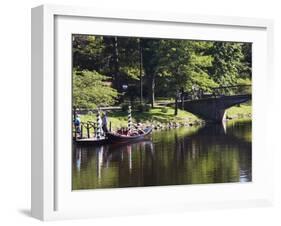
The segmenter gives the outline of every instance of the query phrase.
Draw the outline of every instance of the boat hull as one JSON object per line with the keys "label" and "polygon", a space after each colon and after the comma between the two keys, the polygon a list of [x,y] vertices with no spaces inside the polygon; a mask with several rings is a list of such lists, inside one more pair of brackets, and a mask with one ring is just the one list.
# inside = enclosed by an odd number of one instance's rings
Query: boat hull
{"label": "boat hull", "polygon": [[129,136],[123,135],[118,134],[109,132],[107,135],[107,140],[110,142],[116,142],[123,143],[137,141],[142,140],[152,132],[152,128],[149,127],[149,128],[144,129],[145,133],[133,136]]}

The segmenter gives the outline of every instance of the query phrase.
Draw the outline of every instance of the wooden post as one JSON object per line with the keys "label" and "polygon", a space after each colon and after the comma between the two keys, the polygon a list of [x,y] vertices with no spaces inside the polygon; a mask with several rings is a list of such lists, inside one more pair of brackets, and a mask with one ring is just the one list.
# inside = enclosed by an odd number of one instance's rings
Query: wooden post
{"label": "wooden post", "polygon": [[97,115],[97,127],[96,134],[96,138],[99,139],[101,138],[101,130],[102,124],[101,126],[102,122],[101,121],[100,112],[98,108]]}
{"label": "wooden post", "polygon": [[109,130],[111,133],[112,129],[112,124],[110,120]]}
{"label": "wooden post", "polygon": [[75,135],[74,136],[76,141],[77,139],[77,127],[74,123],[74,129]]}
{"label": "wooden post", "polygon": [[132,128],[132,124],[131,111],[131,105],[129,105],[128,108],[128,131],[130,132]]}
{"label": "wooden post", "polygon": [[87,137],[90,138],[90,125],[91,124],[87,123]]}
{"label": "wooden post", "polygon": [[94,121],[92,125],[93,126],[94,132],[94,137],[96,137],[97,130],[96,123]]}
{"label": "wooden post", "polygon": [[80,136],[81,140],[83,137],[83,125],[81,123]]}
{"label": "wooden post", "polygon": [[[94,131],[93,132],[93,137],[95,137],[95,132],[96,134],[95,127],[95,122],[90,122],[90,127],[89,125],[90,129],[92,127]],[[91,137],[91,132],[90,135]]]}

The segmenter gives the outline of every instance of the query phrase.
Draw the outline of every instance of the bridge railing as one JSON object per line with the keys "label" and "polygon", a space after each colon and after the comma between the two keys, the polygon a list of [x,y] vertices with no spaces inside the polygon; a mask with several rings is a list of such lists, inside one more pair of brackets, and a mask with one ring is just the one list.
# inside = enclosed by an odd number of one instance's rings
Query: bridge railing
{"label": "bridge railing", "polygon": [[235,85],[231,86],[226,86],[214,88],[212,89],[214,97],[215,96],[225,96],[242,95],[251,94],[252,91],[251,86],[252,85],[240,85],[236,86]]}
{"label": "bridge railing", "polygon": [[250,85],[233,85],[231,86],[224,86],[213,88],[212,88],[210,92],[205,92],[201,89],[194,89],[193,91],[189,92],[185,92],[180,94],[179,96],[179,100],[192,100],[208,98],[215,98],[225,96],[242,95],[251,94],[252,92],[252,86]]}

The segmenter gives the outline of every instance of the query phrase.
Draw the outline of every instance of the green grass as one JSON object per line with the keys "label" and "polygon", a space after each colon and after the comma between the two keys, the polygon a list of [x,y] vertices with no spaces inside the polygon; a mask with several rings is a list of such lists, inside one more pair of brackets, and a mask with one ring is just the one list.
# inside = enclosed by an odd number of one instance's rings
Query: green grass
{"label": "green grass", "polygon": [[[178,110],[178,115],[174,117],[174,109],[170,107],[159,107],[151,108],[149,112],[142,112],[132,111],[133,122],[136,123],[140,122],[146,124],[152,124],[150,123],[156,124],[161,123],[178,122],[176,123],[192,122],[200,120],[198,117],[186,111]],[[241,118],[251,118],[252,108],[250,104],[246,103],[239,106],[235,106],[227,110],[227,114],[228,118],[234,118],[232,119]],[[114,129],[127,126],[127,112],[121,111],[113,111],[108,113],[108,122],[111,122],[112,129]],[[83,122],[92,121],[96,121],[96,117],[95,114],[89,114],[85,115],[81,115],[81,121]],[[167,108],[165,112],[163,108]],[[91,134],[93,131],[91,128]]]}
{"label": "green grass", "polygon": [[242,104],[239,106],[234,106],[228,109],[227,110],[226,115],[227,113],[227,117],[232,118],[250,118],[252,114],[252,106],[248,104]]}
{"label": "green grass", "polygon": [[[179,122],[177,123],[184,122],[191,122],[199,119],[198,117],[188,112],[180,110],[178,110],[178,115],[174,117],[174,109],[170,107],[165,107],[167,109],[165,113],[162,109],[165,108],[163,107],[156,107],[147,112],[140,112],[134,111],[132,112],[133,122],[139,123],[137,122],[139,122],[147,124],[154,123],[158,123]],[[108,121],[112,123],[112,128],[116,128],[125,127],[127,126],[127,112],[121,111],[115,111],[113,112],[109,112],[108,115]],[[95,121],[97,117],[93,114],[88,114],[86,115],[82,115],[81,117],[81,121],[84,122],[91,121]]]}
{"label": "green grass", "polygon": [[[156,107],[147,112],[141,112],[133,111],[132,113],[133,121],[137,123],[140,122],[146,124],[156,123],[181,122],[185,122],[190,121],[199,120],[199,118],[192,114],[188,112],[179,110],[177,116],[174,116],[174,109],[169,107],[166,107],[166,112],[162,112],[164,107]],[[117,128],[127,126],[127,112],[123,112],[119,111],[117,112],[113,112],[108,114],[109,118],[109,122],[110,120],[113,128]]]}
{"label": "green grass", "polygon": [[[155,107],[148,112],[138,113],[140,112],[135,112],[135,116],[136,120],[141,122],[144,121],[154,121],[162,123],[175,122],[182,122],[194,120],[196,120],[199,118],[194,115],[188,112],[180,110],[178,110],[178,115],[176,116],[174,116],[174,109],[170,107]],[[161,109],[166,108],[166,112],[165,112]]]}

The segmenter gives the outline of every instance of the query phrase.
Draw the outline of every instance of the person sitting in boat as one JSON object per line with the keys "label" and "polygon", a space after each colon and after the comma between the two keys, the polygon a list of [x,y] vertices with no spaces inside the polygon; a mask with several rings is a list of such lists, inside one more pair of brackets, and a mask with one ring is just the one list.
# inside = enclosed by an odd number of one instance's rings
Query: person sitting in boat
{"label": "person sitting in boat", "polygon": [[137,130],[131,130],[128,135],[130,136],[134,136],[139,134]]}
{"label": "person sitting in boat", "polygon": [[131,131],[127,130],[129,129],[125,127],[124,129],[123,127],[123,135],[129,136],[129,132]]}
{"label": "person sitting in boat", "polygon": [[126,129],[123,127],[117,130],[118,135],[119,134],[122,135],[126,135],[127,133]]}
{"label": "person sitting in boat", "polygon": [[143,129],[143,125],[141,123],[137,123],[139,124],[135,125],[135,127],[138,132],[138,134],[144,134],[145,132]]}
{"label": "person sitting in boat", "polygon": [[118,129],[117,132],[118,134],[122,134],[122,128],[120,129]]}
{"label": "person sitting in boat", "polygon": [[104,132],[104,133],[108,133],[107,120],[107,114],[105,111],[102,117],[102,128]]}
{"label": "person sitting in boat", "polygon": [[143,129],[139,128],[138,130],[138,134],[145,134],[145,131]]}

